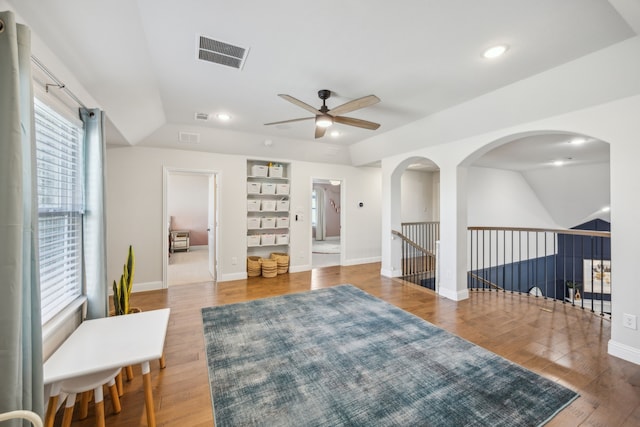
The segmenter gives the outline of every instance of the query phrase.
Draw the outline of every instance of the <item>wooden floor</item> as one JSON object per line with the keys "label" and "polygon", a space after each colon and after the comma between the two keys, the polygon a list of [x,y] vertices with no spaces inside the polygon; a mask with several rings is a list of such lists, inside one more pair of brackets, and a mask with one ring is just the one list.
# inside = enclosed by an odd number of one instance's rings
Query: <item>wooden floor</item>
{"label": "wooden floor", "polygon": [[[171,314],[166,343],[166,369],[160,371],[157,362],[151,365],[152,380],[158,426],[213,426],[213,420],[200,311],[202,307],[225,304],[349,283],[540,374],[578,391],[582,396],[551,421],[547,426],[640,426],[640,366],[607,355],[607,343],[610,337],[610,322],[571,306],[538,298],[493,292],[475,293],[467,300],[457,303],[440,297],[431,292],[400,280],[381,277],[379,263],[346,267],[327,267],[308,272],[287,274],[268,279],[259,278],[214,284],[181,285],[165,290],[136,293],[132,297],[132,305],[147,310],[170,307]],[[110,398],[105,394],[106,425],[112,427],[146,425],[142,380],[138,367],[135,378],[125,385],[121,414],[112,414]],[[73,426],[93,426],[94,419],[78,420],[76,410]]]}

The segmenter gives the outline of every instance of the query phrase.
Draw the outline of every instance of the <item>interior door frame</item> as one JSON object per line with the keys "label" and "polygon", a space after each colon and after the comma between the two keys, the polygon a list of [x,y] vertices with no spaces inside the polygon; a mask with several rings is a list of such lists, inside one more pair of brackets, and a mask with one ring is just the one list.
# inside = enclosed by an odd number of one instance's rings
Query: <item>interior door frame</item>
{"label": "interior door frame", "polygon": [[214,211],[214,219],[215,223],[213,228],[214,238],[214,248],[209,247],[209,253],[213,251],[215,270],[213,281],[217,281],[219,260],[218,261],[219,247],[218,231],[219,215],[219,181],[220,175],[219,171],[211,170],[176,167],[163,166],[163,196],[162,217],[163,217],[161,234],[162,238],[162,289],[168,288],[168,281],[167,272],[168,268],[169,240],[168,192],[168,182],[170,175],[179,173],[184,174],[202,175],[209,178],[213,177],[215,184],[214,194],[209,194],[207,203],[209,207],[213,201]]}
{"label": "interior door frame", "polygon": [[347,183],[345,178],[337,178],[333,177],[331,178],[315,176],[312,176],[311,179],[308,206],[309,206],[309,232],[310,239],[309,250],[309,264],[313,267],[313,251],[312,247],[313,243],[313,227],[311,217],[311,208],[313,187],[316,181],[332,181],[330,180],[340,181],[340,257],[340,261],[339,265],[345,265],[346,243],[346,215],[345,211],[346,203],[345,204]]}

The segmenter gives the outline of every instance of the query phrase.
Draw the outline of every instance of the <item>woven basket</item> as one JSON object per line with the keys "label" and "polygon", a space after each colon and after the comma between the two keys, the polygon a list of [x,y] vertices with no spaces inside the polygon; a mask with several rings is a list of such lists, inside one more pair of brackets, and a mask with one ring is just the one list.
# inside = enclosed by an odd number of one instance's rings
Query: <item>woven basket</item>
{"label": "woven basket", "polygon": [[248,256],[247,259],[247,273],[248,277],[253,277],[260,276],[262,272],[261,261],[260,263],[261,258],[257,256]]}
{"label": "woven basket", "polygon": [[264,258],[261,258],[262,270],[262,276],[267,278],[276,277],[277,275],[277,264],[276,260]]}
{"label": "woven basket", "polygon": [[282,274],[287,273],[290,259],[289,255],[285,253],[279,253],[275,252],[271,254],[270,258],[276,260],[277,266],[277,274]]}

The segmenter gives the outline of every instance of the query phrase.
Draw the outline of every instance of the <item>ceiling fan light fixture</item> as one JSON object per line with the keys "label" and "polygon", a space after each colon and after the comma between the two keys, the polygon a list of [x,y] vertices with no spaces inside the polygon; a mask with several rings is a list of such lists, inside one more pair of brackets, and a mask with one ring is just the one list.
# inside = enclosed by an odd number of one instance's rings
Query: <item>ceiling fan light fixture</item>
{"label": "ceiling fan light fixture", "polygon": [[327,115],[318,115],[316,118],[316,126],[324,128],[326,128],[330,127],[333,123],[333,119],[331,116]]}

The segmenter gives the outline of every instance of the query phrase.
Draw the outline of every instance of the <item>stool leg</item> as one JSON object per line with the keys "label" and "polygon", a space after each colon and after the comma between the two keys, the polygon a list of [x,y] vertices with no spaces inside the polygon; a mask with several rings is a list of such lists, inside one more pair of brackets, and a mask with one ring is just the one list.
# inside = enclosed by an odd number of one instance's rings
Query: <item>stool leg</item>
{"label": "stool leg", "polygon": [[81,393],[80,402],[80,419],[84,419],[87,418],[88,414],[88,408],[91,397],[92,391],[89,390]]}
{"label": "stool leg", "polygon": [[57,394],[55,395],[50,396],[46,414],[45,419],[45,427],[53,427],[54,423],[56,410],[59,396]]}
{"label": "stool leg", "polygon": [[120,371],[116,377],[116,383],[118,391],[119,396],[123,396],[124,392],[123,387],[122,375],[122,371]]}
{"label": "stool leg", "polygon": [[114,379],[111,379],[108,385],[110,392],[114,413],[120,413],[121,411],[121,406],[118,393],[117,387],[115,383]]}
{"label": "stool leg", "polygon": [[76,397],[76,393],[70,393],[67,398],[62,423],[62,427],[69,427],[71,424],[73,413]]}
{"label": "stool leg", "polygon": [[131,381],[134,377],[132,366],[128,366],[125,368],[127,379],[127,381]]}
{"label": "stool leg", "polygon": [[159,365],[161,369],[164,369],[166,366],[166,361],[164,352],[159,360]]}
{"label": "stool leg", "polygon": [[102,384],[94,389],[95,412],[96,422],[96,427],[105,427],[105,421],[104,406]]}

